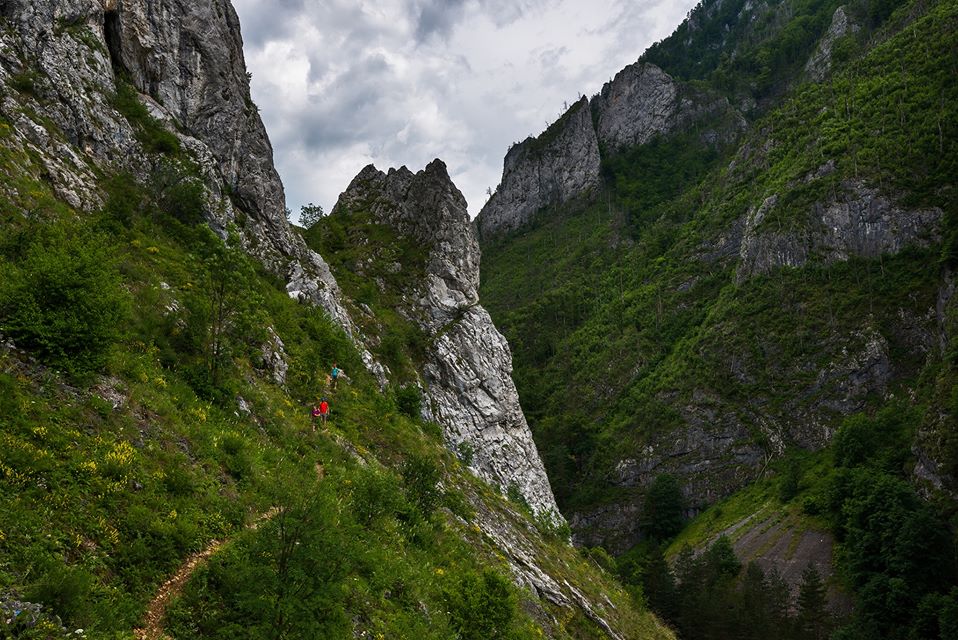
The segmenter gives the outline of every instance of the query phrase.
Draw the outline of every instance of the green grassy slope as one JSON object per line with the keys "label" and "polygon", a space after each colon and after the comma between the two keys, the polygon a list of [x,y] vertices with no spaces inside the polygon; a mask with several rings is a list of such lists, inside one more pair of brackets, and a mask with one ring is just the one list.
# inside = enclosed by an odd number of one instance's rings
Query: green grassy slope
{"label": "green grassy slope", "polygon": [[[789,3],[789,20],[756,34],[732,19],[744,3],[707,3],[675,34],[645,55],[679,77],[698,80],[739,99],[745,92],[765,102],[739,149],[715,152],[682,138],[666,139],[605,161],[605,186],[596,203],[544,216],[525,230],[483,245],[483,300],[514,349],[516,385],[564,512],[586,515],[579,532],[586,540],[624,544],[662,528],[653,515],[617,517],[621,507],[650,508],[649,484],[672,473],[692,499],[681,507],[704,511],[674,538],[660,539],[676,563],[669,573],[657,546],[646,540],[618,560],[618,569],[627,582],[641,584],[654,608],[688,638],[759,637],[818,637],[837,628],[837,638],[951,637],[955,607],[954,505],[956,396],[955,303],[951,294],[956,251],[958,141],[958,3],[853,3],[847,8],[862,30],[839,41],[832,75],[820,84],[801,83],[800,71],[814,40],[791,50],[795,56],[763,71],[752,64],[778,45],[783,23],[826,25],[836,3]],[[833,259],[814,245],[805,261],[752,275],[738,253],[748,216],[772,195],[776,203],[751,233],[803,242],[825,232],[816,217],[820,204],[844,200],[857,184],[871,185],[901,207],[941,209],[940,237],[880,258]],[[857,612],[852,619],[811,625],[811,585],[804,605],[792,597],[793,616],[782,614],[781,580],[729,562],[722,545],[694,560],[678,552],[687,544],[701,550],[731,530],[731,548],[742,543],[745,561],[762,554],[742,541],[749,535],[770,546],[805,529],[830,532],[836,543],[834,584],[852,596]],[[756,514],[775,540],[737,526]],[[776,86],[763,85],[760,78],[773,70]],[[711,439],[724,444],[719,455],[710,451]]]}
{"label": "green grassy slope", "polygon": [[[565,542],[538,530],[528,514],[470,475],[443,447],[437,426],[415,419],[417,399],[378,389],[348,337],[318,310],[289,300],[282,283],[196,221],[206,205],[183,157],[166,168],[184,178],[141,185],[121,176],[103,179],[108,202],[98,214],[79,215],[53,197],[38,160],[18,147],[7,122],[0,122],[0,171],[3,181],[0,221],[0,333],[17,344],[0,349],[0,637],[131,638],[161,583],[189,556],[218,538],[230,543],[195,573],[164,624],[174,638],[247,637],[406,637],[601,638],[605,633],[578,607],[552,606],[513,584],[507,560],[484,528],[491,517],[522,534],[535,558],[603,607],[601,614],[629,637],[671,637],[641,604]],[[324,394],[332,401],[330,430],[312,430],[308,410]],[[354,379],[334,392],[325,389],[325,373],[336,360]],[[277,383],[276,355],[263,352],[274,333],[282,339],[286,383]],[[275,508],[279,513],[253,530],[246,525]]]}
{"label": "green grassy slope", "polygon": [[[915,388],[945,364],[933,357],[925,370],[926,354],[911,331],[927,313],[936,304],[942,273],[941,257],[953,255],[956,162],[955,3],[941,2],[930,5],[907,4],[891,17],[832,79],[820,85],[804,85],[757,123],[738,151],[718,161],[703,161],[700,172],[679,180],[683,189],[677,196],[648,168],[682,162],[689,155],[682,143],[634,151],[636,158],[609,162],[611,178],[600,201],[587,209],[553,216],[511,238],[484,246],[482,298],[514,348],[518,387],[559,498],[567,508],[580,508],[614,497],[612,465],[642,449],[654,436],[683,426],[689,420],[676,409],[702,395],[717,399],[718,419],[753,426],[753,441],[768,447],[755,415],[765,415],[784,426],[785,443],[814,441],[802,426],[811,412],[827,425],[841,410],[829,411],[829,389],[816,387],[816,376],[872,331],[881,334],[896,365],[891,389]],[[944,245],[875,260],[859,259],[828,263],[814,258],[801,268],[785,268],[737,282],[737,239],[745,213],[775,193],[779,203],[760,228],[795,234],[808,227],[813,204],[835,196],[849,179],[876,185],[904,206],[938,206],[945,212]],[[729,491],[745,477],[733,473],[730,480],[715,479],[718,493]],[[807,178],[831,159],[836,170],[820,178]],[[562,267],[552,281],[542,264]],[[642,156],[665,153],[667,158],[654,163]]]}

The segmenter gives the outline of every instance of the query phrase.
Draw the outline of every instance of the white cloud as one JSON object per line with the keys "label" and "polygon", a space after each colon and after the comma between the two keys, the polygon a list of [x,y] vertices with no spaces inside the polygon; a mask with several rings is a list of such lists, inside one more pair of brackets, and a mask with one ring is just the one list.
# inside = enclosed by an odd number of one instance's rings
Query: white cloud
{"label": "white cloud", "polygon": [[416,171],[437,156],[444,160],[475,215],[501,176],[502,158],[510,144],[538,133],[580,94],[592,95],[621,68],[635,61],[649,44],[668,35],[694,4],[693,0],[612,0],[601,4],[579,0],[385,0],[375,2],[348,0],[234,0],[243,28],[248,68],[253,72],[253,98],[260,108],[274,147],[277,168],[283,178],[291,209],[312,201],[329,210],[357,172],[371,162],[383,169],[405,165]]}

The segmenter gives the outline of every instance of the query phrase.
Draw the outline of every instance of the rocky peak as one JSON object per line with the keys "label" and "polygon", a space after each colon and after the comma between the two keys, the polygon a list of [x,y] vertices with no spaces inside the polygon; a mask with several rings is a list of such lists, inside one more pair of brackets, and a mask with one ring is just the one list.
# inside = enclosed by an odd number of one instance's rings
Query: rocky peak
{"label": "rocky peak", "polygon": [[390,226],[409,239],[429,248],[427,271],[429,277],[438,280],[445,295],[433,301],[440,310],[450,312],[478,302],[479,270],[480,254],[477,239],[468,215],[466,200],[450,178],[445,163],[436,158],[424,169],[414,174],[405,167],[389,170],[386,174],[370,164],[361,171],[342,194],[333,210],[333,215],[343,209],[368,211],[377,221]]}
{"label": "rocky peak", "polygon": [[613,152],[627,147],[646,143],[656,135],[670,131],[680,107],[677,84],[668,74],[653,64],[637,62],[618,72],[612,81],[604,85],[599,95],[593,97],[592,106],[597,116],[597,135],[604,149]]}
{"label": "rocky peak", "polygon": [[[14,125],[12,135],[1,143],[39,159],[57,196],[79,211],[97,210],[103,203],[100,177],[126,171],[148,184],[160,169],[176,161],[143,143],[128,115],[121,113],[116,97],[125,84],[133,84],[134,97],[198,169],[206,194],[209,226],[225,235],[226,225],[237,224],[249,252],[288,281],[290,295],[321,307],[351,335],[355,329],[342,303],[339,288],[323,258],[308,250],[286,221],[284,189],[273,164],[272,149],[262,121],[251,100],[238,19],[229,0],[212,0],[197,3],[184,0],[4,0],[0,5],[0,102],[0,116]],[[369,356],[368,364],[382,380],[382,373]]]}
{"label": "rocky peak", "polygon": [[583,97],[541,135],[513,146],[505,156],[503,174],[499,187],[480,212],[477,222],[483,240],[511,232],[525,225],[538,213],[548,207],[558,207],[577,198],[590,197],[601,183],[600,172],[602,158],[648,142],[657,137],[684,130],[694,123],[701,125],[701,138],[705,144],[728,143],[745,127],[745,121],[723,97],[679,83],[654,64],[639,61],[623,69],[590,101]]}
{"label": "rocky peak", "polygon": [[475,228],[469,221],[465,199],[450,179],[444,163],[437,159],[415,174],[404,167],[383,172],[371,165],[364,168],[342,194],[330,215],[336,216],[351,212],[363,212],[398,232],[402,241],[418,243],[429,249],[424,278],[412,290],[402,292],[398,313],[416,323],[430,339],[420,371],[426,398],[424,417],[441,424],[448,447],[462,455],[475,473],[505,491],[519,491],[535,512],[561,519],[543,466],[519,402],[512,378],[512,360],[509,346],[479,302],[478,294],[480,253]]}
{"label": "rocky peak", "polygon": [[821,82],[828,74],[831,68],[833,49],[838,40],[848,34],[857,32],[860,27],[852,21],[847,12],[845,6],[840,6],[834,12],[830,26],[819,42],[814,52],[805,66],[805,72],[812,81]]}
{"label": "rocky peak", "polygon": [[[4,38],[9,57],[3,60],[9,72],[17,73],[20,59],[37,73],[46,112],[66,137],[103,168],[148,172],[151,158],[136,147],[132,129],[109,103],[120,79],[132,83],[153,116],[166,123],[191,153],[210,171],[206,177],[213,195],[227,198],[255,220],[259,233],[279,254],[291,254],[293,242],[285,217],[285,202],[282,184],[273,164],[272,149],[259,114],[251,100],[238,19],[229,0],[194,3],[184,0],[71,0],[63,2],[48,0],[7,0],[1,13],[13,28]],[[231,210],[218,223],[232,220]]]}
{"label": "rocky peak", "polygon": [[483,239],[514,230],[530,221],[537,212],[545,207],[562,204],[597,187],[600,181],[600,162],[599,147],[587,98],[583,97],[537,138],[530,137],[510,148],[505,158],[502,178],[499,187],[479,213],[477,223]]}

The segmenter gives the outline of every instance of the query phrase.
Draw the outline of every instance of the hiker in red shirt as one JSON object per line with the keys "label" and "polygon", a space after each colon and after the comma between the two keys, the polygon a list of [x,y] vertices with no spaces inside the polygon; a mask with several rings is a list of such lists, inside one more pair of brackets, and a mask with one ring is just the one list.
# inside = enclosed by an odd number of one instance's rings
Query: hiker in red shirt
{"label": "hiker in red shirt", "polygon": [[326,429],[330,408],[326,398],[323,398],[319,406],[319,410],[320,416],[324,430]]}

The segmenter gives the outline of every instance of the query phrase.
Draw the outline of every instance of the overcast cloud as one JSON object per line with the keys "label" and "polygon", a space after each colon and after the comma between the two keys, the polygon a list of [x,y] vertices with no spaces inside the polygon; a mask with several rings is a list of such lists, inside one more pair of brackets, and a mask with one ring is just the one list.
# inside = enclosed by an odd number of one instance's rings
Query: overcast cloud
{"label": "overcast cloud", "polygon": [[365,164],[373,163],[381,169],[405,165],[415,172],[436,157],[443,159],[475,216],[487,198],[486,189],[498,186],[504,154],[511,143],[539,133],[581,94],[592,95],[621,68],[635,61],[649,44],[668,35],[694,5],[694,0],[605,0],[381,0],[374,2],[350,0],[234,0],[243,28],[247,64],[253,75],[252,97],[259,106],[274,148],[276,164],[285,184],[289,206],[297,213],[301,205],[312,201],[329,211],[341,192]]}

